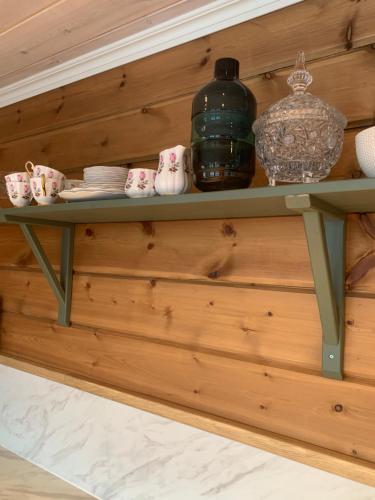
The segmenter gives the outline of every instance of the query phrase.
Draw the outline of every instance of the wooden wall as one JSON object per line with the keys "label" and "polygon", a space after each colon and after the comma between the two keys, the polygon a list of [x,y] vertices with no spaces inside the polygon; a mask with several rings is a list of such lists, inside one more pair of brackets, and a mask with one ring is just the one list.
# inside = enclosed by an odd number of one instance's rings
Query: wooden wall
{"label": "wooden wall", "polygon": [[[351,458],[374,471],[365,481],[375,484],[375,350],[375,217],[350,215],[348,231],[345,372],[345,382],[335,381],[320,377],[321,330],[301,217],[171,222],[82,225],[77,227],[72,318],[72,328],[56,326],[56,303],[17,227],[2,226],[0,244],[1,352],[83,378],[169,403],[272,433]],[[312,91],[343,111],[349,120],[343,155],[331,176],[335,178],[360,177],[354,151],[354,137],[361,127],[374,122],[375,98],[375,1],[307,0],[305,2],[0,110],[0,168],[4,171],[20,168],[27,159],[50,164],[75,177],[85,165],[109,163],[154,165],[158,151],[176,143],[189,144],[191,98],[197,88],[211,77],[215,58],[232,55],[241,61],[241,77],[256,95],[260,111],[287,93],[285,78],[298,50],[304,47],[314,79]],[[54,265],[58,264],[58,232],[50,229],[37,230]],[[265,177],[259,167],[254,185],[265,185]]]}

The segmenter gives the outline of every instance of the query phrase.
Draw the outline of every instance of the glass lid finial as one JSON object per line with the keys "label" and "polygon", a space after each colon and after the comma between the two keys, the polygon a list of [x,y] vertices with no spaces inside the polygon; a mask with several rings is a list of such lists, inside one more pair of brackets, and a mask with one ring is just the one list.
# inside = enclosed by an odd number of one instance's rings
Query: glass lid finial
{"label": "glass lid finial", "polygon": [[308,86],[312,83],[313,79],[311,73],[306,69],[305,62],[305,55],[303,51],[299,51],[297,55],[294,71],[290,75],[287,80],[288,85],[292,88],[295,94],[304,94]]}

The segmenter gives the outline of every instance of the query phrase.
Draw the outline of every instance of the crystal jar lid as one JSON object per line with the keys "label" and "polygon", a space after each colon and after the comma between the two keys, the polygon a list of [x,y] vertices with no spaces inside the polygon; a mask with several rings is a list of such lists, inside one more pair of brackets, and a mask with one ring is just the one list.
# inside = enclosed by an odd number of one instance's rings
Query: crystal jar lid
{"label": "crystal jar lid", "polygon": [[297,56],[295,68],[286,81],[292,89],[293,93],[275,103],[256,120],[253,125],[253,130],[255,134],[265,127],[278,122],[282,122],[286,120],[300,119],[327,122],[344,129],[347,124],[347,119],[342,113],[319,98],[306,91],[307,87],[311,84],[313,80],[312,76],[305,66],[305,59],[304,52],[300,51]]}

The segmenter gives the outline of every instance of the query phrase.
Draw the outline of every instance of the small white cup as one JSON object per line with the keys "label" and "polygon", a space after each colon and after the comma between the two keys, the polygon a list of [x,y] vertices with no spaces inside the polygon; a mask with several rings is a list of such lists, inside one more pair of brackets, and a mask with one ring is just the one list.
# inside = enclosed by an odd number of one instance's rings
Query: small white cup
{"label": "small white cup", "polygon": [[[31,161],[27,161],[25,165],[25,169],[29,174],[31,178],[40,177],[45,174],[46,179],[65,179],[65,175],[61,172],[57,170],[47,166],[39,165],[34,165]],[[30,165],[30,170],[29,168]]]}
{"label": "small white cup", "polygon": [[5,179],[6,183],[11,182],[28,182],[30,181],[30,177],[28,173],[26,172],[13,172],[15,173],[7,174],[5,177]]}
{"label": "small white cup", "polygon": [[370,178],[375,178],[375,126],[363,130],[355,136],[356,152],[357,159],[361,169],[366,176]]}
{"label": "small white cup", "polygon": [[24,207],[30,204],[32,200],[32,193],[30,187],[30,182],[17,181],[15,182],[7,182],[6,185],[8,196],[12,204],[17,207]]}
{"label": "small white cup", "polygon": [[49,179],[42,175],[42,177],[33,177],[30,182],[31,190],[33,194],[34,198],[39,205],[49,205],[55,203],[58,199],[58,193],[64,189],[64,179]]}
{"label": "small white cup", "polygon": [[125,193],[128,197],[132,198],[151,197],[156,194],[155,187],[155,183],[156,171],[151,169],[143,168],[135,168],[130,170],[129,171],[125,186]]}

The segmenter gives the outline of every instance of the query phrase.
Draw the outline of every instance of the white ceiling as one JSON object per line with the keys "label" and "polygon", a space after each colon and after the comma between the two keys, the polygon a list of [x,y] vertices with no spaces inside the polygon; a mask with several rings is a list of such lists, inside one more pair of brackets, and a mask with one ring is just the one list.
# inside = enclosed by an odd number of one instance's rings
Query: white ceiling
{"label": "white ceiling", "polygon": [[55,88],[171,47],[300,1],[296,0],[0,0],[0,107]]}
{"label": "white ceiling", "polygon": [[5,86],[115,41],[136,33],[211,2],[203,0],[41,0],[0,0],[0,88]]}

